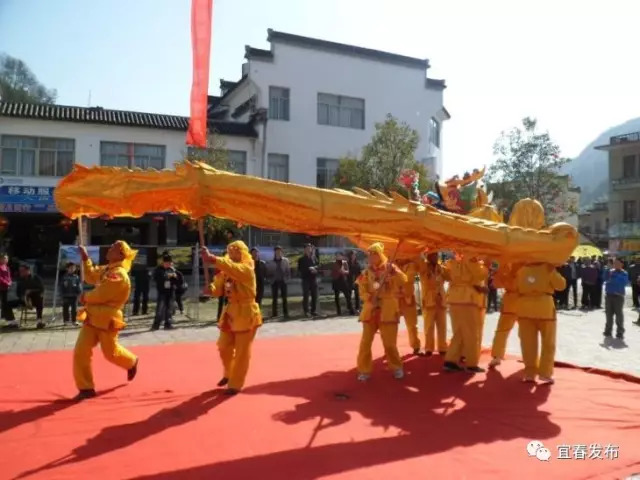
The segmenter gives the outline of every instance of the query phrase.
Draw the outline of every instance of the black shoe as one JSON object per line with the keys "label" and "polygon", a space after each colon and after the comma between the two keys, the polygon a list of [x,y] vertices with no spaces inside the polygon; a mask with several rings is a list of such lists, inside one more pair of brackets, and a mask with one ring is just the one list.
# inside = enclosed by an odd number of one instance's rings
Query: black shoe
{"label": "black shoe", "polygon": [[44,329],[46,325],[45,325],[44,321],[40,320],[39,320],[36,327],[38,329]]}
{"label": "black shoe", "polygon": [[424,355],[420,350],[419,348],[415,348],[417,349],[413,349],[413,355],[418,356],[422,356]]}
{"label": "black shoe", "polygon": [[612,336],[613,335],[609,332],[603,332],[603,336],[607,338],[611,338]]}
{"label": "black shoe", "polygon": [[151,327],[151,331],[155,331],[159,330],[160,326],[159,328],[159,325],[152,325]]}
{"label": "black shoe", "polygon": [[165,330],[170,330],[175,329],[175,326],[172,324],[167,324],[163,326]]}
{"label": "black shoe", "polygon": [[446,355],[446,351],[439,351],[439,355],[444,357]]}
{"label": "black shoe", "polygon": [[445,362],[443,366],[443,370],[450,372],[456,372],[464,371],[464,368],[461,367],[457,364],[453,362]]}
{"label": "black shoe", "polygon": [[222,387],[228,384],[229,379],[227,377],[223,377],[217,384],[218,387]]}
{"label": "black shoe", "polygon": [[433,352],[431,351],[426,351],[425,354],[425,356],[429,357],[433,355]]}
{"label": "black shoe", "polygon": [[133,380],[136,377],[137,373],[137,369],[139,361],[139,359],[136,359],[134,366],[130,368],[127,372],[127,379],[129,382]]}
{"label": "black shoe", "polygon": [[616,339],[620,340],[624,340],[624,335],[622,334],[618,334],[617,336],[616,334]]}
{"label": "black shoe", "polygon": [[85,390],[80,390],[77,395],[72,399],[75,401],[80,401],[91,398],[96,397],[96,391],[93,389],[83,389]]}
{"label": "black shoe", "polygon": [[484,368],[477,366],[473,367],[467,367],[466,370],[467,372],[476,373],[482,373],[486,371]]}
{"label": "black shoe", "polygon": [[239,390],[231,388],[227,388],[229,389],[225,390],[224,394],[228,396],[233,396],[238,394],[239,392]]}

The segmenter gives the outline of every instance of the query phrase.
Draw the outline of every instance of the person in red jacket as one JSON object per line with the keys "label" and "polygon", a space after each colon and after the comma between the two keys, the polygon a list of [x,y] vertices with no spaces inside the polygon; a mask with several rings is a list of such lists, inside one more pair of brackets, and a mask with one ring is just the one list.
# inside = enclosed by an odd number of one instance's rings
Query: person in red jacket
{"label": "person in red jacket", "polygon": [[0,256],[0,307],[1,317],[6,320],[9,320],[13,315],[9,311],[8,299],[7,297],[9,289],[12,283],[11,273],[8,264],[8,257],[5,253]]}

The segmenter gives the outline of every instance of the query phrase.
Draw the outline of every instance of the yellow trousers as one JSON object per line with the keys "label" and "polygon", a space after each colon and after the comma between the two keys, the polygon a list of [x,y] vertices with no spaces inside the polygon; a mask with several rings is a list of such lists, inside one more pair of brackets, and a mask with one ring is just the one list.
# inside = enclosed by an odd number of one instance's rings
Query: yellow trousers
{"label": "yellow trousers", "polygon": [[395,371],[402,368],[402,361],[397,346],[398,323],[380,323],[379,325],[369,322],[362,322],[363,330],[357,360],[357,367],[358,373],[365,374],[370,374],[372,371],[372,346],[375,334],[379,330],[385,353],[386,360],[388,365],[391,370]]}
{"label": "yellow trousers", "polygon": [[252,344],[258,329],[254,329],[246,332],[229,332],[221,331],[217,344],[224,371],[224,377],[228,379],[228,388],[241,390],[244,385],[250,364]]}
{"label": "yellow trousers", "polygon": [[118,341],[118,332],[102,330],[86,324],[80,329],[74,350],[73,365],[73,372],[76,385],[79,390],[85,390],[94,389],[94,384],[91,364],[93,348],[99,343],[103,354],[106,360],[124,369],[128,370],[134,366],[138,358],[128,350],[120,345]]}
{"label": "yellow trousers", "polygon": [[477,324],[478,331],[477,340],[477,345],[478,355],[480,355],[482,349],[482,345],[484,326],[486,315],[486,308],[482,308],[480,312],[480,318]]}
{"label": "yellow trousers", "polygon": [[513,313],[509,313],[501,312],[494,336],[491,353],[493,358],[504,359],[506,352],[506,346],[509,334],[513,328],[518,317]]}
{"label": "yellow trousers", "polygon": [[[550,320],[533,319],[525,318],[521,318],[518,320],[519,326],[519,333],[523,362],[525,366],[525,377],[530,378],[534,378],[538,373],[541,377],[550,378],[553,376],[556,344],[556,320]],[[540,355],[538,350],[539,336],[541,341],[541,346]]]}
{"label": "yellow trousers", "polygon": [[447,332],[446,325],[446,309],[443,307],[432,307],[423,309],[423,314],[425,338],[425,350],[429,352],[436,351],[443,352],[447,350],[447,343],[446,336]]}
{"label": "yellow trousers", "polygon": [[413,350],[420,350],[420,342],[418,334],[417,319],[417,308],[415,304],[413,305],[402,305],[401,311],[404,318],[408,334],[409,340],[410,345]]}
{"label": "yellow trousers", "polygon": [[474,367],[478,366],[480,354],[481,339],[478,338],[481,332],[483,320],[482,309],[469,305],[451,305],[450,308],[453,330],[453,336],[445,357],[445,361],[454,363],[458,363],[461,357],[465,357],[466,366],[470,367]]}

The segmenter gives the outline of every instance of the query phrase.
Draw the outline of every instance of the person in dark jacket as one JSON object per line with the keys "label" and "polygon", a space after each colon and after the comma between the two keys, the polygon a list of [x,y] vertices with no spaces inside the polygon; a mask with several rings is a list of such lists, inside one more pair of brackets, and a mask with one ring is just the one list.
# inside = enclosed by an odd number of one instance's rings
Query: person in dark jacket
{"label": "person in dark jacket", "polygon": [[349,270],[347,262],[341,252],[336,253],[336,258],[331,270],[332,280],[332,287],[333,289],[337,315],[341,316],[340,294],[342,293],[345,298],[347,307],[350,314],[354,316],[355,312],[352,306],[348,282]]}
{"label": "person in dark jacket", "polygon": [[640,276],[640,258],[632,259],[631,263],[628,268],[628,273],[631,284],[632,298],[633,308],[640,308],[640,282],[639,284]]}
{"label": "person in dark jacket", "polygon": [[565,280],[566,284],[565,289],[556,292],[556,296],[557,304],[558,308],[563,309],[568,309],[569,299],[569,291],[571,287],[572,283],[572,268],[568,260],[561,266],[557,270],[560,274]]}
{"label": "person in dark jacket", "polygon": [[489,269],[488,275],[487,288],[488,289],[487,296],[487,313],[492,311],[499,312],[497,289],[494,283],[494,278],[497,268],[495,264],[492,264]]}
{"label": "person in dark jacket", "polygon": [[251,250],[251,254],[254,261],[254,270],[256,278],[256,302],[260,307],[264,294],[265,283],[266,275],[266,263],[260,259],[260,255],[258,249],[254,247]]}
{"label": "person in dark jacket", "polygon": [[352,297],[351,293],[353,293],[352,305],[354,306],[356,312],[360,312],[360,300],[359,289],[356,281],[362,272],[362,268],[360,264],[357,259],[356,252],[352,250],[350,250],[347,255],[347,262],[349,271],[348,278],[348,284],[350,292],[349,295],[350,299]]}
{"label": "person in dark jacket", "polygon": [[77,325],[76,317],[77,313],[78,296],[82,293],[82,282],[78,274],[77,267],[74,263],[70,262],[66,265],[66,270],[61,280],[61,284],[60,288],[62,299],[63,323],[66,325],[70,324]]}
{"label": "person in dark jacket", "polygon": [[580,272],[582,291],[582,309],[591,309],[596,307],[596,300],[595,296],[597,288],[598,279],[599,273],[596,265],[594,265],[588,258],[584,262]]}
{"label": "person in dark jacket", "polygon": [[[304,248],[304,254],[298,262],[298,269],[302,279],[303,301],[303,308],[304,314],[308,317],[314,317],[318,315],[316,311],[317,305],[318,293],[317,276],[319,272],[319,264],[314,253],[314,247],[310,244],[306,244]],[[309,299],[312,302],[309,304]]]}
{"label": "person in dark jacket", "polygon": [[36,312],[37,324],[37,328],[41,329],[45,327],[43,319],[44,297],[44,285],[42,279],[33,273],[29,265],[24,264],[19,267],[19,277],[17,283],[17,295],[18,299],[8,303],[7,316],[6,320],[8,321],[10,327],[19,327],[14,315],[13,308],[18,307],[34,308]]}
{"label": "person in dark jacket", "polygon": [[145,265],[135,264],[132,269],[131,275],[134,281],[133,312],[131,313],[135,316],[140,314],[145,315],[148,313],[148,305],[150,285],[150,273]]}
{"label": "person in dark jacket", "polygon": [[172,258],[168,252],[163,252],[162,264],[157,267],[154,273],[154,280],[156,284],[157,294],[157,302],[155,318],[152,326],[152,330],[156,330],[160,328],[160,324],[163,323],[165,329],[173,329],[173,319],[175,292],[178,286],[179,279],[177,270],[174,268]]}

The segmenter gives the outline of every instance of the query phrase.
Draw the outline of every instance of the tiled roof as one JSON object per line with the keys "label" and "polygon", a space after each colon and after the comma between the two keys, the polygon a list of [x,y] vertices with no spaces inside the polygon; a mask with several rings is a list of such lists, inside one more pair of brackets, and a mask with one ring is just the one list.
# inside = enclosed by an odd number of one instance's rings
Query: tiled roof
{"label": "tiled roof", "polygon": [[444,80],[426,78],[426,84],[427,88],[438,89],[444,89],[446,88],[446,84]]}
{"label": "tiled roof", "polygon": [[252,47],[247,45],[245,48],[245,59],[258,59],[273,60],[273,53],[269,50],[265,50]]}
{"label": "tiled roof", "polygon": [[[102,107],[84,107],[20,103],[0,102],[0,117],[7,117],[42,120],[97,124],[116,126],[141,127],[169,130],[186,131],[188,127],[189,117],[171,115],[103,109]],[[227,135],[258,137],[254,127],[249,123],[209,120],[209,128],[216,130],[219,134]]]}
{"label": "tiled roof", "polygon": [[425,69],[429,68],[429,63],[428,59],[422,59],[376,50],[333,42],[275,31],[268,28],[268,42],[278,41],[304,47],[328,51],[386,62],[421,68]]}

